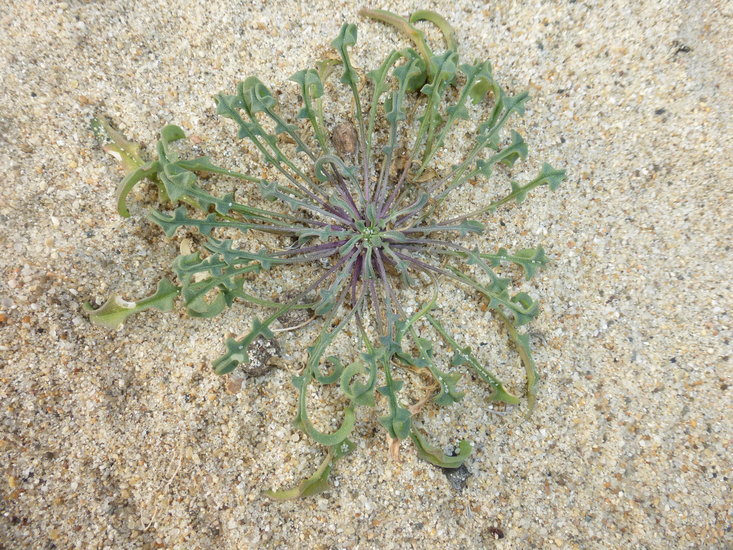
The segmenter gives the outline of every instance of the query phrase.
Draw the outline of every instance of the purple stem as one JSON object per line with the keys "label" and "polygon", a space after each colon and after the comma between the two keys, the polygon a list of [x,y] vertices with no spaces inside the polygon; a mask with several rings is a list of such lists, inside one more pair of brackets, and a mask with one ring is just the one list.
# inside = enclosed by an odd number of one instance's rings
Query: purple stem
{"label": "purple stem", "polygon": [[394,188],[388,199],[381,208],[379,214],[380,218],[384,216],[398,195],[406,179],[410,163],[408,162],[402,172],[397,184]]}
{"label": "purple stem", "polygon": [[351,207],[353,219],[364,219],[359,211],[357,206],[350,192],[349,192],[342,175],[337,171],[336,167],[332,164],[333,169],[337,179],[337,187],[342,197],[347,203]]}
{"label": "purple stem", "polygon": [[313,252],[319,252],[319,251],[335,249],[348,242],[347,238],[342,240],[329,242],[305,248],[295,248],[286,250],[279,252],[275,252],[270,255],[274,256],[285,256],[299,254],[307,254]]}
{"label": "purple stem", "polygon": [[374,255],[378,270],[379,275],[386,292],[386,302],[389,307],[394,311],[391,301],[394,297],[393,291],[391,286],[384,266],[384,262],[382,256],[381,250],[375,248],[375,255]]}
{"label": "purple stem", "polygon": [[342,266],[351,259],[351,258],[356,252],[355,248],[351,250],[351,251],[340,259],[332,266],[327,270],[327,272],[320,277],[313,283],[306,288],[299,296],[303,296],[318,286],[327,278],[331,275]]}
{"label": "purple stem", "polygon": [[406,209],[407,213],[402,216],[395,222],[395,226],[399,226],[403,223],[422,210],[422,208],[417,208],[421,199],[418,197],[415,202]]}
{"label": "purple stem", "polygon": [[379,300],[378,293],[374,279],[369,279],[369,289],[370,293],[377,326],[377,331],[380,335],[383,334],[383,319],[381,313],[381,309],[379,306]]}
{"label": "purple stem", "polygon": [[450,272],[436,267],[416,259],[409,255],[394,251],[394,254],[400,258],[409,262],[415,265],[415,266],[423,271],[431,271],[445,275],[450,276],[454,275]]}
{"label": "purple stem", "polygon": [[364,259],[362,250],[357,258],[353,267],[351,286],[352,304],[355,303],[355,298],[357,282],[360,280],[363,268],[363,263]]}
{"label": "purple stem", "polygon": [[329,250],[326,250],[316,253],[299,257],[289,258],[283,258],[278,260],[277,265],[294,264],[310,262],[331,256],[338,253],[339,251],[337,248]]}
{"label": "purple stem", "polygon": [[413,249],[417,249],[422,248],[418,245],[430,245],[441,246],[464,252],[470,253],[470,250],[460,245],[451,242],[434,239],[407,239],[402,241],[387,241],[391,247],[400,246],[404,246]]}
{"label": "purple stem", "polygon": [[365,203],[363,207],[366,211],[366,206],[370,201],[371,193],[369,160],[366,154],[366,146],[364,137],[360,136],[358,144],[359,149],[357,151],[357,155],[363,151],[363,167],[363,191]]}

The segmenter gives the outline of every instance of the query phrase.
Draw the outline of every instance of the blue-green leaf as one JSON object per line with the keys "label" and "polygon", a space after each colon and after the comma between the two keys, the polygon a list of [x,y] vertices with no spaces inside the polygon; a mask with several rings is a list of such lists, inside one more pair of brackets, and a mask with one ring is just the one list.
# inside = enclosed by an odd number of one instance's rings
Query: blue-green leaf
{"label": "blue-green leaf", "polygon": [[347,406],[344,410],[344,418],[341,426],[335,431],[329,434],[320,431],[314,427],[309,418],[307,412],[307,392],[311,374],[308,373],[300,377],[293,377],[293,383],[299,391],[299,400],[297,413],[293,423],[297,427],[318,443],[329,446],[333,446],[342,443],[353,429],[355,422],[355,416],[353,406]]}
{"label": "blue-green leaf", "polygon": [[535,248],[522,249],[514,254],[509,254],[506,249],[500,248],[496,254],[480,254],[481,257],[490,260],[492,266],[496,267],[503,261],[514,263],[521,266],[524,271],[526,280],[530,280],[536,273],[539,268],[545,266],[547,261],[544,250],[540,245]]}
{"label": "blue-green leaf", "polygon": [[249,361],[248,348],[260,335],[268,339],[272,339],[274,336],[267,326],[255,318],[252,322],[252,330],[239,340],[228,338],[225,344],[227,351],[212,363],[215,373],[221,375],[226,374],[232,371],[241,363],[247,364]]}
{"label": "blue-green leaf", "polygon": [[[377,355],[374,353],[363,353],[361,361],[357,361],[351,364],[342,371],[340,383],[343,393],[352,401],[354,405],[362,405],[371,407],[375,406],[374,392],[377,378]],[[365,383],[353,379],[360,375],[368,375],[367,382]]]}

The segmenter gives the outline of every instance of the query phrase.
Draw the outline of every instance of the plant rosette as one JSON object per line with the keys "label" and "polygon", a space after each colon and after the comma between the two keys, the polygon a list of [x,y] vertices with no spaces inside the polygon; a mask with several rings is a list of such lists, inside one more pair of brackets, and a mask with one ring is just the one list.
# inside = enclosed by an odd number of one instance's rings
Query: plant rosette
{"label": "plant rosette", "polygon": [[[297,310],[309,310],[322,325],[301,372],[291,379],[299,394],[294,425],[327,449],[325,457],[313,476],[289,490],[267,492],[274,499],[313,495],[328,488],[328,478],[335,462],[352,451],[356,407],[384,407],[388,413],[378,418],[395,453],[401,440],[411,438],[420,458],[443,468],[459,468],[471,453],[471,444],[462,440],[450,456],[428,441],[414,420],[427,400],[442,408],[461,401],[464,393],[457,389],[463,367],[490,386],[492,402],[514,406],[521,400],[448,331],[440,315],[439,284],[451,282],[482,296],[491,315],[505,326],[509,341],[517,351],[526,372],[526,400],[529,410],[534,407],[539,377],[523,327],[539,313],[538,303],[526,292],[510,292],[510,279],[500,276],[503,263],[519,266],[528,281],[547,261],[542,247],[486,252],[460,244],[463,236],[482,233],[495,210],[510,202],[522,203],[530,193],[543,186],[556,190],[566,173],[545,163],[535,178],[523,184],[512,182],[507,192],[458,216],[444,217],[446,203],[463,185],[489,179],[498,166],[510,167],[527,157],[527,145],[518,132],[504,130],[512,115],[523,115],[528,94],[508,95],[496,80],[490,62],[460,63],[454,29],[439,14],[422,10],[407,19],[383,10],[361,10],[362,15],[391,25],[412,41],[412,46],[391,52],[377,68],[363,76],[353,66],[349,51],[357,42],[357,26],[346,23],[332,44],[337,56],[293,75],[303,106],[293,117],[282,113],[275,96],[258,78],[251,76],[239,84],[234,95],[216,95],[217,113],[234,124],[238,139],[248,140],[259,152],[271,178],[218,167],[209,157],[181,159],[175,144],[186,137],[182,129],[171,124],[161,130],[154,161],[142,159],[139,148],[100,119],[93,121],[95,131],[107,141],[105,149],[116,156],[128,170],[117,190],[118,214],[129,217],[126,202],[130,191],[144,179],[156,184],[161,204],[172,207],[152,210],[148,216],[171,238],[179,228],[195,229],[207,239],[202,250],[178,256],[172,263],[178,282],[162,279],[153,295],[132,303],[114,295],[98,309],[88,308],[92,322],[116,329],[131,315],[150,308],[169,311],[180,296],[189,316],[209,318],[242,301],[270,312],[251,321],[251,330],[240,338],[228,338],[223,355],[213,362],[214,371],[222,376],[249,362],[253,347],[274,339],[279,322]],[[313,385],[336,385],[347,399],[340,427],[329,433],[316,429],[308,414],[308,391]],[[294,269],[316,262],[326,267],[278,301],[261,297],[251,288],[253,276],[274,270]],[[220,197],[207,192],[200,176],[205,173],[223,176],[257,188],[261,201],[242,201],[236,191]],[[458,125],[477,120],[471,140],[460,161],[445,170],[435,161],[449,140],[459,138]],[[347,326],[355,327],[362,350],[346,360],[328,353],[336,338]],[[339,97],[349,95],[351,119],[330,127],[323,106],[329,95]],[[221,234],[267,232],[280,245],[251,251]],[[406,372],[431,379],[429,396],[409,406],[404,388]],[[434,23],[445,41],[445,51],[434,53],[416,22]],[[405,291],[427,287],[432,297],[410,311],[404,303]],[[453,352],[449,358],[436,356],[436,340]]]}

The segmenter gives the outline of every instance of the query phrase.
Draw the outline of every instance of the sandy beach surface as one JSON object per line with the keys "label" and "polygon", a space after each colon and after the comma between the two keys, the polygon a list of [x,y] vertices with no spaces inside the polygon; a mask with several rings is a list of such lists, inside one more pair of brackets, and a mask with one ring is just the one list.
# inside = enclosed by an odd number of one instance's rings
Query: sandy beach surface
{"label": "sandy beach surface", "polygon": [[[89,130],[92,117],[102,115],[151,155],[161,126],[175,122],[193,137],[187,149],[242,171],[260,170],[259,158],[236,139],[231,122],[217,118],[212,97],[253,74],[280,92],[283,113],[294,114],[299,92],[288,77],[332,54],[329,44],[345,21],[360,26],[353,64],[366,72],[408,41],[386,26],[357,16],[359,6],[346,2],[104,1],[35,2],[11,0],[0,5],[0,315],[0,549],[172,549],[321,548],[326,549],[731,548],[731,364],[733,132],[733,6],[728,1],[673,1],[389,2],[376,6],[404,15],[420,8],[434,9],[454,24],[463,61],[491,59],[497,79],[513,94],[527,89],[532,97],[524,117],[509,124],[526,138],[531,155],[511,173],[526,182],[547,162],[567,170],[568,178],[554,194],[542,188],[526,201],[485,217],[488,232],[465,241],[488,251],[542,245],[551,261],[525,288],[541,301],[542,313],[528,328],[542,380],[537,409],[526,418],[526,403],[505,416],[487,406],[488,388],[466,374],[460,386],[467,394],[461,406],[424,408],[418,419],[443,446],[465,437],[474,444],[464,488],[456,488],[440,469],[418,459],[410,442],[403,443],[400,462],[392,460],[374,410],[359,410],[354,452],[335,465],[332,490],[308,499],[278,502],[261,495],[265,489],[290,487],[314,472],[324,451],[292,426],[297,395],[290,383],[317,331],[315,324],[281,336],[281,367],[238,384],[212,373],[210,361],[222,353],[225,335],[240,334],[265,310],[242,305],[214,319],[190,319],[179,306],[173,313],[144,312],[116,332],[91,325],[81,305],[88,300],[98,306],[113,292],[134,300],[152,291],[190,235],[168,238],[143,216],[156,201],[150,185],[138,187],[130,196],[131,218],[117,216],[113,192],[123,173]],[[471,292],[445,284],[440,315],[457,335],[521,394],[523,379],[503,333]],[[274,297],[301,283],[297,272],[274,271],[258,283],[260,292]],[[457,194],[449,207],[459,213],[498,184],[490,180]],[[338,420],[343,399],[324,390],[320,418]],[[445,149],[446,160],[471,142],[458,139]],[[233,183],[212,177],[212,184],[229,191]]]}

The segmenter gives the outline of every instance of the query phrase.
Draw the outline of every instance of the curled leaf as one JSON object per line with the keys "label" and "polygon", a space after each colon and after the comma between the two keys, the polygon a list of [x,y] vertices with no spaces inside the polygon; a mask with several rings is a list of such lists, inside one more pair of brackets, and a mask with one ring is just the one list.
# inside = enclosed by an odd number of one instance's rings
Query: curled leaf
{"label": "curled leaf", "polygon": [[472,446],[468,441],[464,440],[460,441],[458,449],[459,451],[456,455],[450,456],[446,455],[441,449],[428,443],[426,439],[417,430],[413,429],[410,433],[411,438],[416,447],[418,456],[422,459],[436,466],[444,468],[456,468],[460,467],[472,452]]}
{"label": "curled leaf", "polygon": [[412,23],[423,21],[428,21],[437,26],[443,35],[447,50],[453,51],[457,51],[457,42],[455,36],[455,31],[445,18],[435,12],[428,10],[417,10],[410,15],[409,22]]}
{"label": "curled leaf", "polygon": [[276,500],[284,500],[312,496],[325,491],[331,488],[328,479],[335,462],[352,452],[355,447],[354,443],[347,439],[337,445],[330,447],[326,456],[313,475],[292,489],[279,491],[269,490],[264,492],[265,495]]}
{"label": "curled leaf", "polygon": [[307,413],[307,389],[310,377],[306,375],[304,376],[295,376],[291,379],[293,384],[299,391],[299,398],[298,411],[293,423],[315,441],[323,445],[332,446],[342,443],[353,429],[355,424],[355,416],[353,406],[347,406],[344,410],[344,418],[341,426],[335,431],[329,434],[319,431],[311,422]]}

